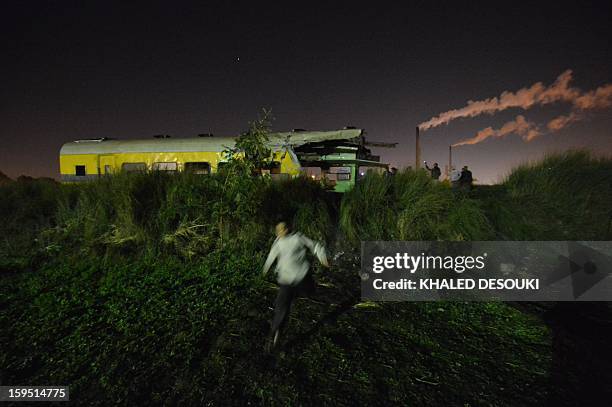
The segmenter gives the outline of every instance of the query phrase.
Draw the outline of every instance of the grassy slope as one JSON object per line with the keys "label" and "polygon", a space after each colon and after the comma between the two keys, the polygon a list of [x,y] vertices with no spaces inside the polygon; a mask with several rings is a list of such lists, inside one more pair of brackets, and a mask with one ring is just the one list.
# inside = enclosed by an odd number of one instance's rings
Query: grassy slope
{"label": "grassy slope", "polygon": [[[26,247],[36,255],[29,271],[17,271],[21,264],[6,262],[0,285],[0,325],[10,328],[2,331],[0,360],[3,384],[71,383],[71,395],[83,401],[107,404],[112,401],[157,403],[260,402],[321,404],[512,405],[539,405],[558,390],[551,387],[550,369],[554,359],[551,333],[542,320],[505,304],[405,303],[357,306],[359,293],[354,249],[337,247],[346,252],[328,273],[318,275],[321,286],[313,298],[296,301],[284,349],[274,358],[261,352],[276,288],[258,275],[271,232],[256,225],[276,222],[275,212],[293,219],[311,235],[329,239],[333,204],[327,204],[307,185],[225,185],[224,208],[201,204],[221,180],[168,182],[157,180],[150,186],[147,178],[135,181],[117,179],[118,184],[90,186],[87,194],[63,191],[58,217],[41,221],[32,227],[57,226],[34,247]],[[472,197],[455,196],[412,173],[383,184],[392,191],[378,195],[363,190],[364,203],[354,193],[343,202],[341,222],[358,217],[352,238],[398,236],[409,238],[412,229],[422,238],[470,239],[514,233],[499,211],[499,194],[534,197],[509,182],[500,190],[476,191]],[[143,194],[151,187],[166,205],[147,204]],[[432,237],[427,227],[410,228],[423,216],[437,231]],[[96,204],[101,195],[114,197],[108,207]],[[15,258],[15,246],[2,246],[6,258]],[[599,217],[603,208],[597,199],[610,192],[605,189],[594,198]],[[560,230],[581,230],[569,218]],[[512,217],[519,216],[520,203],[512,206]],[[391,200],[393,212],[379,216]],[[158,216],[142,217],[142,212],[158,211]],[[381,225],[369,222],[376,213]],[[394,220],[393,213],[400,214],[401,221]],[[246,241],[257,243],[244,248]]]}

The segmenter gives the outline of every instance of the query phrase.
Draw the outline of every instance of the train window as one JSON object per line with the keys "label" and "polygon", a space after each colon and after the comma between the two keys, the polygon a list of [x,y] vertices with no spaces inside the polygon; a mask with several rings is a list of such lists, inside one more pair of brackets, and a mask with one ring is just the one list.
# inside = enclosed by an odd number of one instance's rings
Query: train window
{"label": "train window", "polygon": [[273,161],[270,165],[269,167],[271,175],[272,174],[281,174],[281,163],[277,161]]}
{"label": "train window", "polygon": [[189,162],[185,163],[185,171],[188,172],[195,174],[201,174],[206,175],[210,174],[210,164],[207,162]]}
{"label": "train window", "polygon": [[350,180],[351,178],[351,167],[330,167],[326,175],[326,179],[327,178],[330,180],[334,180],[341,181]]}
{"label": "train window", "polygon": [[339,173],[337,174],[336,175],[336,179],[340,181],[345,180],[350,180],[351,178],[351,174],[349,173]]}
{"label": "train window", "polygon": [[157,162],[153,163],[152,168],[155,171],[166,171],[173,172],[177,171],[177,163],[175,162]]}
{"label": "train window", "polygon": [[84,165],[76,165],[75,168],[75,175],[78,176],[85,176],[86,174],[86,166]]}
{"label": "train window", "polygon": [[129,172],[142,172],[146,171],[146,163],[123,163],[122,166],[122,171]]}

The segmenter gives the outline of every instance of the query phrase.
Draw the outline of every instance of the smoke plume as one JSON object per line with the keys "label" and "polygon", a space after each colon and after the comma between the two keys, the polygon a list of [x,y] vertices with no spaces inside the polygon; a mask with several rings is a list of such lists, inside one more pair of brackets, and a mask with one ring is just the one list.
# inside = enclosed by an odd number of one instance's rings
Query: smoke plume
{"label": "smoke plume", "polygon": [[[504,91],[500,96],[480,101],[469,101],[465,107],[445,112],[418,126],[423,130],[448,123],[456,118],[477,116],[485,113],[490,114],[510,108],[517,107],[526,110],[532,107],[558,102],[564,102],[572,104],[569,114],[559,116],[549,121],[546,126],[547,132],[552,133],[558,132],[573,123],[583,120],[588,117],[588,111],[602,110],[612,107],[612,84],[607,84],[590,91],[585,92],[570,86],[573,71],[567,70],[560,75],[552,85],[545,87],[540,81],[528,88],[523,88],[515,92]],[[476,144],[492,137],[500,138],[514,132],[528,142],[545,133],[535,123],[527,121],[521,114],[514,121],[506,122],[499,130],[488,127],[480,131],[473,137],[454,144],[453,146],[468,145]]]}
{"label": "smoke plume", "polygon": [[548,122],[547,126],[548,130],[552,133],[559,131],[571,124],[585,119],[588,111],[601,110],[612,107],[612,84],[606,84],[596,89],[578,95],[572,100],[573,108],[569,114],[559,116]]}
{"label": "smoke plume", "polygon": [[580,90],[568,86],[572,79],[572,70],[567,70],[557,77],[553,84],[547,87],[540,82],[538,82],[529,87],[521,89],[515,92],[506,91],[502,92],[500,96],[478,101],[468,101],[466,106],[458,109],[454,109],[440,114],[418,125],[421,130],[425,130],[449,123],[453,120],[460,118],[475,117],[484,114],[491,114],[511,108],[519,108],[526,110],[537,105],[543,105],[562,101],[571,102],[580,96]]}
{"label": "smoke plume", "polygon": [[480,131],[473,137],[454,144],[453,147],[464,145],[471,145],[479,143],[489,138],[500,138],[513,133],[517,134],[522,137],[525,141],[530,141],[541,134],[537,125],[532,122],[527,121],[524,116],[518,115],[515,120],[505,123],[500,129],[493,129],[492,127],[488,127]]}
{"label": "smoke plume", "polygon": [[571,112],[570,114],[566,115],[562,115],[555,118],[550,121],[547,125],[548,130],[552,133],[553,132],[557,132],[574,122],[581,120],[583,116],[582,116],[575,112]]}
{"label": "smoke plume", "polygon": [[599,110],[608,108],[612,106],[612,84],[606,84],[594,90],[585,93],[577,97],[574,101],[574,108],[581,110]]}

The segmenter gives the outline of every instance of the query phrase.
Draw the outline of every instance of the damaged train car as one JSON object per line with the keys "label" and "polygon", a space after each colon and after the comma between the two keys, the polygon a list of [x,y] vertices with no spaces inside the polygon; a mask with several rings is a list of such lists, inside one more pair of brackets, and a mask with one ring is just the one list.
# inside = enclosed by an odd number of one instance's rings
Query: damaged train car
{"label": "damaged train car", "polygon": [[[191,172],[199,174],[208,174],[218,172],[226,161],[224,150],[234,147],[235,137],[213,137],[206,134],[199,137],[185,138],[157,137],[149,139],[119,140],[103,138],[97,139],[78,140],[64,144],[60,151],[60,173],[62,182],[80,182],[119,172],[146,171]],[[364,129],[346,128],[333,131],[310,131],[296,130],[289,132],[270,133],[268,145],[272,152],[272,165],[265,172],[273,178],[284,178],[302,175],[324,182],[335,192],[344,192],[350,189],[356,181],[370,171],[383,172],[388,169],[388,164],[382,163],[379,156],[372,155],[369,147],[394,147],[395,144],[366,142]]]}

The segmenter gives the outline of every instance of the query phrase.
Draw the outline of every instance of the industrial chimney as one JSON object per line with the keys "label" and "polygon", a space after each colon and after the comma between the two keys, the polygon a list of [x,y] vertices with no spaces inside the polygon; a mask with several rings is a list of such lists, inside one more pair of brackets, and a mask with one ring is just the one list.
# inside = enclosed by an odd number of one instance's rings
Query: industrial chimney
{"label": "industrial chimney", "polygon": [[416,156],[415,169],[420,169],[421,167],[421,159],[420,140],[419,128],[417,125],[416,130]]}
{"label": "industrial chimney", "polygon": [[450,180],[450,178],[453,168],[452,167],[452,145],[449,145],[449,150],[448,173],[447,175]]}

